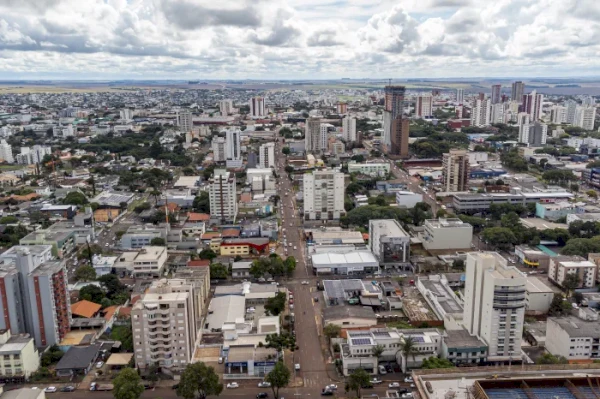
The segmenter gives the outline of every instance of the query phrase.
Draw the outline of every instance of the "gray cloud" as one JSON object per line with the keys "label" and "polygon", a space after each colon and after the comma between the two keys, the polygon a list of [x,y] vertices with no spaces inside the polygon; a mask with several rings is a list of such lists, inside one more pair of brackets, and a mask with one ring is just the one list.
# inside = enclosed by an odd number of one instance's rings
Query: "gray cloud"
{"label": "gray cloud", "polygon": [[336,32],[333,30],[322,30],[313,33],[307,40],[307,45],[311,47],[328,47],[337,46],[343,43],[337,40],[336,39]]}
{"label": "gray cloud", "polygon": [[255,8],[248,6],[236,9],[220,9],[208,8],[200,5],[192,4],[184,0],[163,0],[161,3],[161,9],[166,18],[173,24],[182,29],[189,30],[194,30],[209,26],[225,26],[254,27],[259,26],[261,22],[258,12]]}
{"label": "gray cloud", "polygon": [[270,32],[265,35],[259,35],[257,32],[253,32],[249,35],[249,39],[256,44],[268,46],[287,46],[293,44],[300,35],[301,34],[300,30],[286,23],[286,19],[291,15],[283,10],[278,10],[277,14],[275,17],[275,23],[271,29]]}

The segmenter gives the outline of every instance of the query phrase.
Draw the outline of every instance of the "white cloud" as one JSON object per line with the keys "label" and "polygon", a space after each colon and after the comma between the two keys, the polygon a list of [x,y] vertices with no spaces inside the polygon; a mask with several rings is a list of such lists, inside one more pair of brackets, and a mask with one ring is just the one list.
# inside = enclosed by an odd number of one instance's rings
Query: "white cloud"
{"label": "white cloud", "polygon": [[236,1],[186,0],[2,0],[0,4],[0,78],[52,77],[71,78],[246,78],[426,77],[461,76],[559,76],[595,74],[600,65],[600,2],[593,0],[497,0],[490,2],[467,0],[292,0],[242,0]]}

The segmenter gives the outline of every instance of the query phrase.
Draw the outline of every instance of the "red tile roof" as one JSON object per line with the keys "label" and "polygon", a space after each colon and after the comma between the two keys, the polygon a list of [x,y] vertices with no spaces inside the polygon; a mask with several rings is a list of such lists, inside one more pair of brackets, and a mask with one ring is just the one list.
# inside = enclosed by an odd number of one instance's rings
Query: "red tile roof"
{"label": "red tile roof", "polygon": [[192,260],[188,261],[187,266],[190,267],[206,267],[210,266],[210,260],[204,260],[200,259],[202,260]]}
{"label": "red tile roof", "polygon": [[197,221],[208,221],[210,220],[210,216],[209,214],[201,213],[194,213],[190,212],[189,214],[188,212],[188,221],[192,222]]}
{"label": "red tile roof", "polygon": [[223,237],[239,237],[240,233],[240,230],[236,229],[224,229],[221,234],[222,234]]}
{"label": "red tile roof", "polygon": [[89,318],[93,317],[101,308],[101,305],[90,301],[84,300],[75,303],[71,305],[71,311],[73,315]]}

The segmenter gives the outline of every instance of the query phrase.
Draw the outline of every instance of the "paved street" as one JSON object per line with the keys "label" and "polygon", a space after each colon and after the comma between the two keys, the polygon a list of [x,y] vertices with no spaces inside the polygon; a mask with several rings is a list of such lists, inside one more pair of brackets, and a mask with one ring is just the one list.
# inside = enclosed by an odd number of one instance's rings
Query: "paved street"
{"label": "paved street", "polygon": [[432,190],[429,191],[421,186],[420,187],[421,180],[417,178],[409,176],[405,171],[397,167],[394,161],[392,159],[390,162],[390,169],[392,173],[396,178],[396,179],[400,180],[407,185],[407,189],[415,193],[419,193],[423,195],[423,201],[431,206],[432,213],[435,218],[436,213],[439,208],[439,205],[436,200],[435,192]]}

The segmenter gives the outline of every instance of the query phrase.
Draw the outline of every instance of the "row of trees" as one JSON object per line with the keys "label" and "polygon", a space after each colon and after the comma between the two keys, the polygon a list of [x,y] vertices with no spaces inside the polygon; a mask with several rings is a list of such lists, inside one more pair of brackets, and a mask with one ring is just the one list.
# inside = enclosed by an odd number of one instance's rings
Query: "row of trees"
{"label": "row of trees", "polygon": [[250,274],[255,278],[259,278],[268,275],[275,277],[282,276],[291,276],[296,268],[297,261],[293,256],[289,256],[284,260],[277,254],[271,254],[266,258],[260,258],[253,261],[250,270]]}
{"label": "row of trees", "polygon": [[394,207],[377,205],[369,205],[356,208],[351,210],[344,216],[340,218],[340,224],[347,226],[352,225],[367,228],[370,219],[395,219],[404,224],[408,224],[421,225],[426,219],[431,218],[430,206],[423,202],[417,204],[411,209],[403,209]]}

